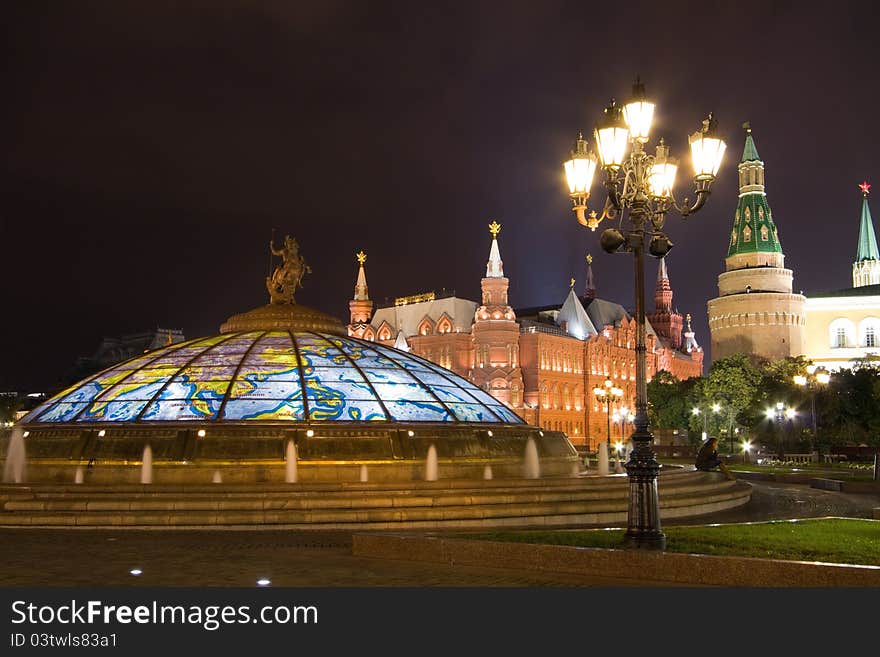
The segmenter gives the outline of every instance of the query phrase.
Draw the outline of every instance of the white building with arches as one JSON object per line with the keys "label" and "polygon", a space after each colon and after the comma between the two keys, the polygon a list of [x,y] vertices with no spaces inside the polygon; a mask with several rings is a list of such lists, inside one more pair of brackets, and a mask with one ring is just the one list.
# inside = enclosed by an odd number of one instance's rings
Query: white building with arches
{"label": "white building with arches", "polygon": [[806,303],[806,325],[805,356],[817,364],[832,370],[851,367],[856,360],[872,357],[880,357],[880,259],[871,215],[867,199],[870,186],[866,182],[860,185],[863,195],[857,256],[853,264],[853,287],[830,292],[809,294]]}

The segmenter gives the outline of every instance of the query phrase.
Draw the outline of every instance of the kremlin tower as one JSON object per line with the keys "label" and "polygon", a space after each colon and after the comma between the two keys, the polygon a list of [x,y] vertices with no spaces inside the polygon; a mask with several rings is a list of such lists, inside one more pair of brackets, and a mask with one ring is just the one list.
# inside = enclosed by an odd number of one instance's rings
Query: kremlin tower
{"label": "kremlin tower", "polygon": [[852,276],[854,288],[870,285],[880,284],[880,258],[871,215],[867,200],[870,186],[866,181],[859,186],[863,195],[857,256],[856,260],[853,264]]}
{"label": "kremlin tower", "polygon": [[654,296],[655,304],[655,311],[647,317],[655,331],[669,346],[676,350],[680,350],[682,345],[682,331],[683,325],[682,316],[673,309],[672,303],[673,293],[668,276],[665,257],[660,260],[657,283]]}
{"label": "kremlin tower", "polygon": [[708,303],[712,359],[717,360],[738,353],[774,360],[803,354],[805,335],[805,296],[792,293],[793,272],[783,266],[784,256],[765,191],[764,180],[764,163],[760,160],[749,125],[745,124],[747,133],[743,155],[739,167],[739,197],[730,238],[725,270],[718,278],[719,296]]}

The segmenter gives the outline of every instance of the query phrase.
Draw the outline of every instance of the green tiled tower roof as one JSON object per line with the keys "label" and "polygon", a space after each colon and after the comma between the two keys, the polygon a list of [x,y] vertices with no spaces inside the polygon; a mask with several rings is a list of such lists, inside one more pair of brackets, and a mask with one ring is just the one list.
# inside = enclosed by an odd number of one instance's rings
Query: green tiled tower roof
{"label": "green tiled tower roof", "polygon": [[752,161],[760,161],[760,159],[753,139],[751,135],[750,128],[746,138],[746,140],[743,155],[741,161],[741,163]]}
{"label": "green tiled tower roof", "polygon": [[874,231],[872,218],[867,201],[867,192],[864,192],[863,196],[857,257],[857,261],[870,260],[880,260],[880,256]]}
{"label": "green tiled tower roof", "polygon": [[[740,195],[734,218],[727,257],[751,253],[782,253],[781,245],[763,185],[763,163],[759,158],[750,127],[746,123],[747,133],[742,160],[739,166],[741,177]],[[742,184],[743,176],[751,173],[752,177],[750,184]]]}

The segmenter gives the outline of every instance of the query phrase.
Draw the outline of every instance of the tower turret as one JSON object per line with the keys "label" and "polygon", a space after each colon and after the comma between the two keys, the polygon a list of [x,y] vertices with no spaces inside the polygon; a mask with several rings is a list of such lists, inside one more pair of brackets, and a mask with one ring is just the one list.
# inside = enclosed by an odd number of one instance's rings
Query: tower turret
{"label": "tower turret", "polygon": [[497,238],[502,226],[494,221],[489,226],[492,239],[485,277],[481,280],[482,304],[476,309],[473,328],[474,364],[472,379],[480,387],[491,388],[493,396],[517,407],[523,402],[512,394],[513,390],[522,391],[522,376],[519,364],[519,338],[520,332],[513,308],[508,303],[509,279],[505,277]]}
{"label": "tower turret", "polygon": [[682,342],[682,316],[674,310],[672,305],[673,293],[668,275],[665,257],[660,259],[657,282],[654,295],[655,305],[654,312],[648,316],[648,320],[659,336],[663,338],[675,349],[680,349]]}
{"label": "tower turret", "polygon": [[362,250],[355,255],[359,265],[359,269],[353,299],[349,301],[350,315],[349,335],[363,337],[363,334],[370,321],[373,306],[373,302],[369,298],[364,265],[367,257]]}
{"label": "tower turret", "polygon": [[872,218],[867,199],[871,185],[864,181],[859,187],[863,195],[859,234],[859,239],[856,259],[853,264],[852,274],[853,278],[853,287],[860,287],[880,283],[880,252],[878,248]]}
{"label": "tower turret", "polygon": [[772,360],[803,354],[805,334],[805,296],[792,293],[793,271],[784,268],[784,257],[778,232],[765,192],[764,162],[760,159],[749,123],[745,123],[746,135],[742,159],[738,167],[739,181],[739,196],[729,240],[724,272],[718,276],[719,297],[708,301],[708,309],[713,361],[739,352]]}
{"label": "tower turret", "polygon": [[590,299],[594,299],[596,295],[596,290],[592,266],[592,257],[589,253],[586,257],[587,267],[586,281],[585,285],[584,300]]}

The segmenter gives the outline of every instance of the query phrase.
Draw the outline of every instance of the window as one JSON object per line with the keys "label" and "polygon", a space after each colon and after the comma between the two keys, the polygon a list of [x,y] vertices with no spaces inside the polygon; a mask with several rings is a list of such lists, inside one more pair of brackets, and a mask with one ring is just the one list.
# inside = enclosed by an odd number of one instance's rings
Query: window
{"label": "window", "polygon": [[859,344],[864,347],[873,348],[879,346],[878,335],[880,335],[880,318],[874,317],[868,317],[860,321],[859,326]]}
{"label": "window", "polygon": [[760,230],[761,234],[761,240],[764,241],[768,241],[769,235],[769,230],[767,226],[766,225],[762,225]]}
{"label": "window", "polygon": [[743,242],[747,242],[751,241],[751,235],[752,231],[748,225],[746,225],[743,230]]}
{"label": "window", "polygon": [[836,331],[836,336],[835,340],[834,347],[841,348],[846,347],[846,329],[843,327],[838,327]]}
{"label": "window", "polygon": [[855,324],[850,320],[846,318],[837,318],[829,325],[829,337],[831,348],[846,348],[854,346],[858,344],[864,344],[865,338],[864,329],[869,325],[868,320],[864,320],[860,326],[859,340],[857,343],[857,337]]}

